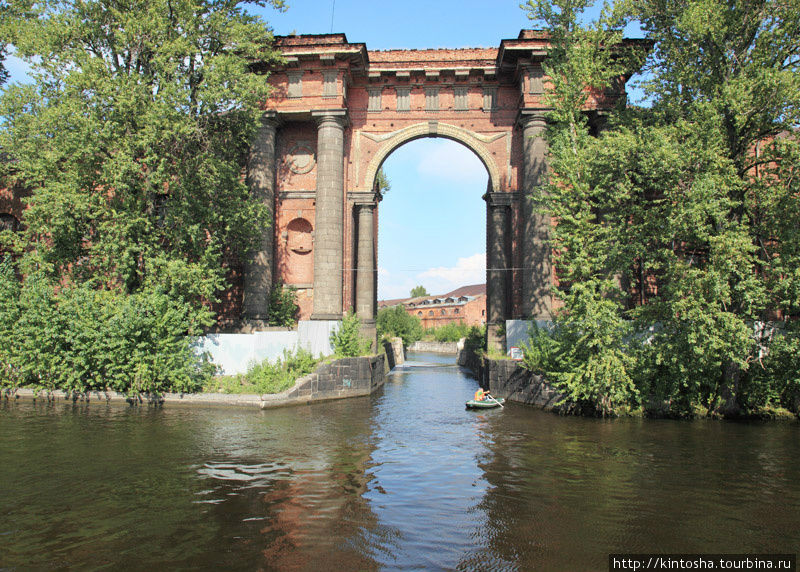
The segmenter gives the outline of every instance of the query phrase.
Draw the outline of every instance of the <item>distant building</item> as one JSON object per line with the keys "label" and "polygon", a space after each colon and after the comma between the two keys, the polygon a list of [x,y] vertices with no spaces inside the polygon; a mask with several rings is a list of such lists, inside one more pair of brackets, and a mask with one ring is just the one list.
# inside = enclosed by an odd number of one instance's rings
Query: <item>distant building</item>
{"label": "distant building", "polygon": [[408,314],[419,318],[424,328],[434,328],[450,323],[462,322],[471,326],[478,326],[486,323],[486,283],[461,287],[444,295],[430,296],[378,301],[379,308],[383,308],[402,305]]}

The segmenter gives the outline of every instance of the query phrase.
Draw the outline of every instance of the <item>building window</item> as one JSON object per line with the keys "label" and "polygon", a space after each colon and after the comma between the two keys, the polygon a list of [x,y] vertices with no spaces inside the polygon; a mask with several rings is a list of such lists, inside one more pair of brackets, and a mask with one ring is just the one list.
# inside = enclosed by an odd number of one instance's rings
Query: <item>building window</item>
{"label": "building window", "polygon": [[338,70],[326,70],[322,72],[324,81],[323,84],[323,97],[331,98],[338,96],[337,87]]}
{"label": "building window", "polygon": [[464,111],[468,110],[468,87],[464,86],[458,86],[454,88],[454,109],[457,111]]}
{"label": "building window", "polygon": [[529,70],[528,75],[528,93],[538,95],[544,93],[543,74],[543,69],[540,67],[536,67]]}
{"label": "building window", "polygon": [[410,111],[410,97],[411,87],[396,87],[397,107],[397,112],[405,112]]}
{"label": "building window", "polygon": [[381,96],[382,88],[378,87],[379,88],[368,88],[368,112],[381,112]]}
{"label": "building window", "polygon": [[446,310],[444,309],[442,309],[441,312],[442,315],[446,315]]}
{"label": "building window", "polygon": [[18,223],[17,219],[13,215],[6,213],[2,213],[0,216],[0,231],[8,230],[9,231],[16,231],[18,227]]}
{"label": "building window", "polygon": [[485,312],[487,311],[483,310],[481,312],[481,316],[483,317],[485,316]]}
{"label": "building window", "polygon": [[460,313],[460,309],[459,308],[455,308],[454,310],[454,314],[458,314]]}
{"label": "building window", "polygon": [[302,98],[302,79],[303,71],[291,71],[287,72],[288,78],[288,98]]}
{"label": "building window", "polygon": [[421,317],[423,316],[423,312],[421,311],[419,311],[417,315],[419,316],[417,317]]}
{"label": "building window", "polygon": [[483,111],[493,111],[497,109],[497,87],[487,87],[483,89]]}
{"label": "building window", "polygon": [[425,111],[430,112],[439,112],[439,87],[425,87]]}
{"label": "building window", "polygon": [[434,311],[433,310],[429,310],[429,316],[433,316],[434,315]]}

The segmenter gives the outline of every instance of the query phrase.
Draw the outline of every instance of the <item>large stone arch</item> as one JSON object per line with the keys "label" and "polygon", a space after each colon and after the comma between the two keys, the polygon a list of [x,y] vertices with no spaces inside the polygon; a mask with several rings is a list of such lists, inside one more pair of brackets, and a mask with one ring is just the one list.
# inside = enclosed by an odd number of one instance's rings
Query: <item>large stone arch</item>
{"label": "large stone arch", "polygon": [[433,120],[415,124],[390,133],[376,135],[361,131],[361,136],[382,144],[369,162],[364,177],[362,190],[368,191],[372,189],[378,171],[385,160],[392,152],[407,142],[424,137],[441,137],[453,140],[462,144],[475,153],[486,168],[489,175],[489,182],[492,192],[498,192],[500,188],[500,171],[485,144],[504,137],[510,137],[510,133],[502,132],[489,135],[480,134],[458,126]]}
{"label": "large stone arch", "polygon": [[[385,159],[405,142],[424,137],[444,137],[464,145],[477,155],[488,172],[490,183],[484,196],[487,212],[487,335],[490,346],[501,348],[503,326],[506,318],[550,318],[550,287],[553,280],[549,239],[550,219],[530,198],[546,179],[547,144],[543,136],[547,109],[545,66],[550,38],[541,31],[522,30],[517,38],[502,40],[497,47],[479,48],[369,51],[364,43],[349,42],[344,34],[298,35],[275,37],[275,46],[285,57],[279,65],[262,64],[272,70],[267,80],[274,92],[264,103],[265,120],[251,148],[246,177],[253,193],[273,215],[274,226],[265,227],[255,255],[245,262],[243,318],[256,326],[266,315],[271,283],[286,280],[298,289],[302,318],[321,321],[340,320],[345,311],[353,308],[365,324],[375,323],[377,278],[377,210],[380,199],[374,188],[375,177]],[[624,96],[623,79],[614,89],[593,93],[586,103],[594,113],[610,109]],[[313,276],[284,270],[298,250],[304,259],[313,258]],[[296,245],[297,218],[309,222],[302,225],[306,241]],[[625,44],[649,49],[646,45],[627,40]]]}

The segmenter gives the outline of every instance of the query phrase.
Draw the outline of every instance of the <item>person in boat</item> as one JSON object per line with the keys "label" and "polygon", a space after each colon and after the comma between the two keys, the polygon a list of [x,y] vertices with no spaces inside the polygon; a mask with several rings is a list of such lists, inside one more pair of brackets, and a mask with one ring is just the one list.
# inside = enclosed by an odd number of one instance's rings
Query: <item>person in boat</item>
{"label": "person in boat", "polygon": [[477,401],[481,401],[493,398],[489,392],[488,391],[484,391],[482,388],[478,388],[474,395],[474,400]]}

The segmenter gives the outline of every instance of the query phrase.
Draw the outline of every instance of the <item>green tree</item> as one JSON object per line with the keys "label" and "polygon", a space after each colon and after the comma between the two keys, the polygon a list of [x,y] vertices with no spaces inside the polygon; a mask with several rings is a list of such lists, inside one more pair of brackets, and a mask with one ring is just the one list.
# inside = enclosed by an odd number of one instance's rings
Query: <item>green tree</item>
{"label": "green tree", "polygon": [[[36,2],[11,0],[4,28],[15,51],[33,67],[33,84],[8,86],[0,103],[4,121],[0,130],[0,146],[15,159],[13,177],[32,191],[17,249],[25,252],[18,264],[27,282],[32,277],[70,288],[104,290],[124,302],[129,296],[164,296],[187,311],[185,334],[195,334],[214,321],[208,304],[225,285],[225,262],[241,257],[250,249],[259,227],[266,222],[262,206],[250,198],[242,173],[250,139],[259,125],[259,103],[267,95],[264,69],[276,56],[271,50],[271,32],[263,22],[244,11],[244,3],[237,0],[135,1],[122,4],[105,0]],[[255,4],[282,7],[280,0],[269,0]],[[57,301],[62,297],[58,289],[52,291]]]}
{"label": "green tree", "polygon": [[422,338],[423,330],[420,320],[416,317],[408,314],[402,305],[379,309],[376,321],[378,335],[380,338],[391,337],[398,337],[402,338],[404,346],[408,347],[418,340]]}
{"label": "green tree", "polygon": [[[540,352],[553,358],[543,366],[565,395],[576,404],[594,406],[603,414],[611,413],[635,399],[635,390],[630,375],[632,364],[621,347],[626,327],[623,314],[614,300],[621,300],[621,293],[616,276],[617,253],[602,200],[612,204],[620,200],[619,194],[603,195],[594,183],[587,156],[593,142],[584,109],[592,92],[602,91],[636,64],[637,51],[622,49],[620,24],[604,13],[598,22],[589,27],[580,25],[579,19],[584,9],[594,2],[529,0],[527,7],[531,18],[545,24],[550,32],[550,48],[544,69],[552,82],[545,99],[551,108],[547,136],[550,146],[550,181],[535,198],[540,207],[558,220],[551,233],[560,283],[556,295],[564,301],[564,308],[555,320],[560,337],[557,351]],[[608,208],[608,214],[622,214]]]}
{"label": "green tree", "polygon": [[[713,147],[715,156],[691,165],[683,186],[696,196],[701,193],[711,199],[699,201],[713,218],[699,218],[701,236],[683,243],[704,250],[704,261],[698,268],[681,255],[667,270],[669,284],[663,310],[656,314],[665,321],[666,355],[671,347],[692,345],[694,354],[715,356],[710,364],[703,360],[709,392],[703,399],[711,409],[732,413],[748,400],[740,392],[740,383],[754,374],[751,365],[758,363],[759,345],[766,347],[771,341],[753,333],[753,324],[768,319],[778,310],[787,318],[798,313],[800,300],[797,278],[800,216],[800,201],[796,172],[800,143],[795,135],[800,124],[800,2],[761,1],[741,3],[701,0],[675,5],[649,1],[623,3],[622,8],[640,22],[656,45],[649,66],[655,72],[648,86],[659,121],[658,127],[677,123],[695,142],[696,153]],[[674,321],[682,321],[676,344]],[[688,338],[686,332],[703,328],[707,328]]]}
{"label": "green tree", "polygon": [[[615,18],[605,15],[590,28],[580,27],[571,2],[529,2],[531,14],[553,26],[554,55],[547,73],[554,79],[549,101],[555,110],[549,130],[551,181],[538,198],[559,221],[552,233],[560,284],[557,294],[565,302],[554,333],[558,349],[539,354],[554,357],[546,366],[563,381],[572,398],[586,397],[605,411],[608,404],[637,401],[687,414],[699,405],[711,412],[734,413],[739,405],[754,406],[742,390],[755,385],[753,367],[773,339],[781,339],[781,347],[792,347],[792,328],[785,328],[786,337],[772,336],[770,328],[753,328],[779,311],[785,317],[798,314],[797,278],[800,212],[797,175],[798,139],[790,134],[798,129],[799,78],[798,3],[761,2],[738,4],[701,0],[672,4],[646,0],[618,4]],[[618,43],[618,28],[631,16],[640,20],[655,48],[648,62],[651,109],[617,109],[600,137],[591,137],[582,110],[588,89],[602,89],[635,56],[605,49]],[[593,361],[618,364],[612,368],[595,368],[595,377],[584,375]],[[568,355],[583,355],[578,346],[592,347],[593,356],[571,361]],[[789,395],[782,388],[768,388],[759,395]],[[591,391],[610,387],[611,401]]]}
{"label": "green tree", "polygon": [[411,289],[410,297],[414,298],[417,297],[428,296],[429,294],[423,285],[418,285]]}

